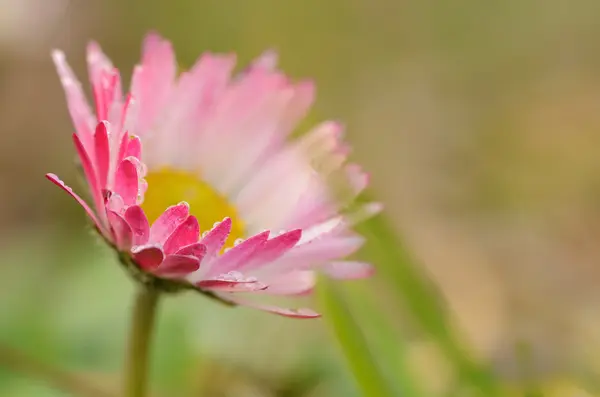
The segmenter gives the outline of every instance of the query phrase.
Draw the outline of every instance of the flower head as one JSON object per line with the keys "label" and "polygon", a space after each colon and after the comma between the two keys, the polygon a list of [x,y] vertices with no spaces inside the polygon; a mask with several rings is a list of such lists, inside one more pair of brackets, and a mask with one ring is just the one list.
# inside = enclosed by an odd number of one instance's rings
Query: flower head
{"label": "flower head", "polygon": [[76,131],[73,140],[91,195],[90,206],[52,173],[46,176],[79,202],[103,237],[116,248],[129,269],[143,281],[157,283],[162,287],[195,289],[227,302],[249,306],[290,317],[311,318],[319,315],[308,309],[293,310],[257,304],[246,294],[295,295],[311,292],[315,281],[315,270],[338,278],[357,278],[369,276],[372,268],[367,264],[342,260],[361,246],[363,239],[350,229],[354,222],[379,210],[379,204],[368,204],[350,212],[349,205],[368,183],[368,177],[358,166],[346,163],[349,149],[342,141],[342,125],[325,121],[297,140],[289,139],[289,135],[305,115],[313,101],[314,89],[310,81],[292,82],[276,68],[277,58],[271,51],[258,58],[244,72],[233,75],[234,55],[203,54],[189,71],[177,76],[177,67],[171,43],[151,33],[144,41],[141,62],[134,70],[129,94],[123,96],[120,74],[95,42],[88,45],[87,58],[96,114],[91,111],[80,84],[59,50],[52,53],[66,95],[69,109]]}

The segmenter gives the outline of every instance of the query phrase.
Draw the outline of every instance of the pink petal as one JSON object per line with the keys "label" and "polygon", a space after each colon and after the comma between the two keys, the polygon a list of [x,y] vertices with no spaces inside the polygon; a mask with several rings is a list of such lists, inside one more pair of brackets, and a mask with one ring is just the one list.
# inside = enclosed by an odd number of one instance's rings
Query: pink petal
{"label": "pink petal", "polygon": [[227,251],[214,262],[212,263],[207,275],[209,277],[230,272],[238,269],[260,249],[263,247],[269,236],[269,231],[265,231],[249,238],[237,245]]}
{"label": "pink petal", "polygon": [[206,255],[210,257],[214,256],[220,251],[228,237],[230,233],[232,225],[232,222],[230,218],[225,218],[222,222],[218,222],[218,224],[211,229],[205,236],[201,238],[200,242],[206,246]]}
{"label": "pink petal", "polygon": [[150,245],[146,246],[133,247],[131,251],[134,262],[142,269],[147,271],[151,271],[155,269],[163,262],[164,256],[163,252],[161,248],[156,246]]}
{"label": "pink petal", "polygon": [[126,158],[119,165],[116,173],[114,191],[122,197],[126,206],[135,205],[136,203],[139,192],[139,182],[137,168],[135,164],[131,160]]}
{"label": "pink petal", "polygon": [[125,204],[121,196],[111,191],[106,191],[106,209],[113,211],[119,214],[123,214],[125,211]]}
{"label": "pink petal", "polygon": [[136,132],[142,134],[148,130],[155,121],[157,115],[169,99],[176,74],[176,62],[171,44],[156,34],[152,33],[147,35],[144,40],[142,53],[142,61],[140,66],[136,67],[132,80],[131,91],[133,95],[139,102],[140,106],[138,118],[139,122]]}
{"label": "pink petal", "polygon": [[95,204],[97,211],[103,211],[104,204],[102,196],[102,192],[98,184],[94,167],[90,158],[82,142],[77,134],[73,134],[72,138],[77,152],[88,184],[90,188],[90,192]]}
{"label": "pink petal", "polygon": [[125,219],[129,224],[133,232],[133,245],[142,245],[147,243],[149,239],[150,234],[150,230],[149,223],[145,214],[141,207],[137,206],[130,206],[126,211],[124,215]]}
{"label": "pink petal", "polygon": [[271,71],[275,70],[277,66],[278,60],[278,53],[274,50],[268,50],[264,52],[252,62],[252,67],[262,68]]}
{"label": "pink petal", "polygon": [[351,236],[324,237],[295,247],[289,251],[280,259],[267,266],[264,270],[274,272],[281,274],[296,270],[308,270],[318,268],[325,265],[331,261],[344,257],[354,252],[363,244],[364,240],[361,236]]}
{"label": "pink petal", "polygon": [[346,174],[349,182],[354,194],[357,195],[361,192],[369,185],[370,175],[362,170],[362,167],[356,164],[348,164],[345,168]]}
{"label": "pink petal", "polygon": [[323,272],[329,276],[336,279],[358,279],[370,277],[374,274],[375,270],[373,266],[367,263],[355,261],[341,261],[337,262],[333,262],[329,263],[322,268]]}
{"label": "pink petal", "polygon": [[116,160],[116,164],[119,164],[125,159],[129,142],[129,136],[127,132],[124,132],[121,137],[120,140],[119,147]]}
{"label": "pink petal", "polygon": [[98,179],[99,188],[101,189],[106,188],[109,169],[110,156],[108,134],[106,122],[100,122],[97,126],[94,138],[96,174]]}
{"label": "pink petal", "polygon": [[297,309],[283,308],[269,305],[249,304],[245,302],[241,302],[238,304],[245,306],[254,308],[259,310],[286,317],[290,318],[303,319],[312,319],[321,317],[321,314],[307,308],[301,308]]}
{"label": "pink petal", "polygon": [[124,218],[114,211],[108,210],[107,213],[107,218],[111,227],[112,232],[118,249],[123,250],[127,250],[131,248],[133,238],[133,234],[131,229],[127,222]]}
{"label": "pink petal", "polygon": [[140,138],[136,136],[133,136],[129,138],[125,155],[125,157],[133,157],[139,159],[141,159],[141,142]]}
{"label": "pink petal", "polygon": [[256,269],[277,259],[297,244],[302,235],[302,230],[298,229],[282,234],[265,242],[261,249],[253,256],[252,260],[243,265],[240,269],[246,272]]}
{"label": "pink petal", "polygon": [[185,201],[178,204],[167,208],[152,225],[150,229],[150,240],[154,243],[164,244],[167,239],[176,229],[189,215],[189,206]]}
{"label": "pink petal", "polygon": [[174,254],[176,255],[168,255],[160,265],[160,266],[152,272],[158,276],[168,278],[180,278],[199,269],[200,264],[200,260],[194,256]]}
{"label": "pink petal", "polygon": [[64,90],[66,95],[69,111],[77,133],[84,142],[84,146],[89,148],[92,140],[92,129],[95,121],[88,103],[86,99],[80,83],[66,61],[64,53],[55,49],[52,53],[52,57],[56,67]]}
{"label": "pink petal", "polygon": [[266,284],[260,283],[255,280],[249,281],[245,280],[237,281],[227,280],[211,279],[207,279],[196,283],[196,286],[202,289],[223,292],[252,292],[265,290],[268,286]]}
{"label": "pink petal", "polygon": [[235,304],[256,309],[274,314],[280,315],[285,317],[301,319],[309,319],[321,317],[321,314],[307,308],[292,309],[284,308],[279,307],[270,305],[260,304],[251,301],[236,299],[238,298],[231,298],[228,296],[219,295],[220,298]]}
{"label": "pink petal", "polygon": [[315,285],[316,281],[315,273],[312,271],[296,271],[271,277],[262,277],[261,279],[270,286],[263,293],[270,295],[301,295],[306,294],[312,291]]}
{"label": "pink petal", "polygon": [[113,75],[113,68],[112,64],[102,51],[99,45],[94,42],[89,42],[87,49],[87,54],[88,72],[96,105],[96,116],[98,120],[104,120],[108,119],[109,110],[113,99],[117,82]]}
{"label": "pink petal", "polygon": [[197,242],[183,247],[179,249],[176,253],[178,255],[188,255],[193,256],[201,260],[205,256],[206,252],[206,246],[199,242]]}
{"label": "pink petal", "polygon": [[164,244],[164,250],[167,255],[175,252],[180,248],[189,245],[198,241],[200,230],[197,218],[190,215],[184,222],[177,226],[173,233],[169,236]]}
{"label": "pink petal", "polygon": [[79,205],[83,208],[88,216],[93,222],[95,226],[98,230],[103,231],[103,227],[92,210],[83,199],[82,199],[68,186],[53,173],[46,174],[46,178],[63,190],[68,193],[71,197],[75,199]]}

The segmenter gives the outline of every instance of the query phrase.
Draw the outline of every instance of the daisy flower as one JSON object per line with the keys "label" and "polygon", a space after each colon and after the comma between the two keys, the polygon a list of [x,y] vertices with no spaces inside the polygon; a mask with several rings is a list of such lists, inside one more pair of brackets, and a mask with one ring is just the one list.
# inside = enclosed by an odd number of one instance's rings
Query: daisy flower
{"label": "daisy flower", "polygon": [[75,129],[73,140],[90,194],[89,205],[52,173],[47,178],[67,192],[82,206],[100,234],[115,248],[126,267],[138,280],[164,290],[193,289],[234,305],[243,305],[290,317],[311,318],[319,315],[309,309],[288,309],[262,304],[254,298],[260,295],[300,295],[310,293],[315,283],[315,272],[320,271],[334,278],[347,279],[367,277],[372,273],[371,265],[342,259],[361,247],[364,239],[351,230],[352,224],[380,210],[379,204],[352,205],[355,198],[368,184],[368,176],[356,165],[347,163],[349,148],[342,140],[342,125],[326,121],[295,140],[289,137],[314,100],[314,87],[311,81],[293,82],[277,68],[277,54],[267,51],[241,73],[234,73],[235,55],[204,53],[191,69],[179,75],[172,44],[154,33],[144,39],[141,62],[134,68],[129,94],[123,94],[120,74],[95,42],[87,47],[87,61],[95,108],[92,112],[79,82],[60,51],[54,51],[52,56],[65,91],[69,110]]}

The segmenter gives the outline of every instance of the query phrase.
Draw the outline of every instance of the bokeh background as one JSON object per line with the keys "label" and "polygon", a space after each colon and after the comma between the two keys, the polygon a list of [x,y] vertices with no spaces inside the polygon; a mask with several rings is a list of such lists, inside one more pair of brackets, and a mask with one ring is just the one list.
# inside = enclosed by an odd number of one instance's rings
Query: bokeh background
{"label": "bokeh background", "polygon": [[[143,34],[152,28],[173,41],[182,69],[190,66],[202,51],[236,51],[242,65],[269,47],[279,51],[282,67],[294,77],[314,77],[319,95],[310,123],[331,117],[345,122],[356,159],[372,172],[372,195],[386,205],[385,218],[365,225],[371,240],[362,255],[374,261],[380,270],[376,279],[327,287],[314,304],[328,314],[324,320],[296,321],[240,309],[228,309],[192,295],[168,299],[161,308],[152,369],[152,384],[157,396],[300,397],[375,396],[363,386],[377,378],[356,381],[359,374],[379,371],[355,362],[369,353],[399,396],[412,384],[414,396],[484,395],[499,388],[502,395],[592,396],[598,390],[600,365],[600,55],[600,2],[593,0],[505,0],[500,2],[425,0],[232,1],[200,0],[146,1],[0,0],[0,248],[0,362],[0,396],[69,396],[46,380],[47,366],[75,372],[109,388],[118,386],[133,287],[108,251],[91,232],[79,207],[44,179],[45,172],[55,172],[73,186],[77,179],[70,137],[72,129],[61,88],[49,55],[52,48],[62,48],[79,76],[85,81],[85,44],[97,39],[128,82],[130,68],[138,61]],[[356,356],[355,327],[368,343],[368,350]]]}

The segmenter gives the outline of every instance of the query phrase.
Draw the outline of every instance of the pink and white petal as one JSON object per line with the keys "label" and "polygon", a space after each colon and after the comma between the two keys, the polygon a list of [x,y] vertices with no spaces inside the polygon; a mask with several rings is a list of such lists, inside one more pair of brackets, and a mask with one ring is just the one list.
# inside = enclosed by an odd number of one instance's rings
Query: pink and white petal
{"label": "pink and white petal", "polygon": [[164,250],[167,255],[174,253],[182,247],[198,242],[200,230],[198,221],[196,217],[189,215],[186,220],[179,225],[167,239],[164,244]]}
{"label": "pink and white petal", "polygon": [[368,185],[370,180],[370,176],[368,172],[363,171],[362,167],[357,164],[348,164],[345,168],[347,178],[353,191],[354,195],[357,195],[363,191]]}
{"label": "pink and white petal", "polygon": [[277,52],[272,49],[265,51],[253,61],[251,67],[256,68],[261,68],[270,71],[274,71],[277,67],[279,57]]}
{"label": "pink and white petal", "polygon": [[152,225],[150,229],[150,241],[153,243],[164,244],[167,239],[176,229],[189,215],[189,206],[186,202],[182,202],[176,205],[168,207],[156,220]]}
{"label": "pink and white petal", "polygon": [[143,270],[148,271],[153,271],[163,262],[164,258],[164,254],[161,248],[157,246],[153,245],[147,245],[143,246],[137,246],[132,248],[131,251],[133,261]]}
{"label": "pink and white petal", "polygon": [[137,66],[132,79],[131,91],[133,95],[139,102],[138,124],[135,131],[142,134],[149,130],[151,126],[156,120],[156,118],[169,99],[173,87],[176,74],[176,62],[171,43],[165,40],[157,34],[151,33],[146,36],[143,44],[141,65]]}
{"label": "pink and white petal", "polygon": [[65,59],[65,55],[62,51],[52,50],[52,57],[58,72],[63,88],[65,92],[69,111],[77,133],[83,141],[86,148],[90,148],[92,143],[92,136],[95,120],[80,83]]}
{"label": "pink and white petal", "polygon": [[199,242],[197,242],[183,247],[179,249],[176,253],[178,255],[190,255],[202,260],[206,254],[206,246]]}
{"label": "pink and white petal", "polygon": [[198,270],[200,265],[200,261],[196,256],[175,254],[173,255],[167,255],[163,262],[152,272],[156,275],[165,278],[182,278],[189,274]]}
{"label": "pink and white petal", "polygon": [[107,187],[108,176],[110,164],[110,151],[107,126],[106,122],[102,121],[98,123],[94,136],[95,169],[99,188],[103,189]]}
{"label": "pink and white petal", "polygon": [[200,243],[206,246],[206,256],[211,257],[215,256],[221,250],[231,231],[232,223],[231,219],[227,217],[223,221],[219,222],[204,236],[200,239]]}
{"label": "pink and white petal", "polygon": [[150,228],[149,223],[145,214],[141,207],[136,205],[130,207],[126,210],[124,215],[125,219],[128,223],[132,230],[133,234],[133,244],[137,246],[146,244],[148,242],[150,234]]}
{"label": "pink and white petal", "polygon": [[322,271],[331,278],[338,279],[359,279],[371,277],[375,273],[375,269],[371,264],[357,261],[338,261],[329,263],[322,267]]}
{"label": "pink and white petal", "polygon": [[337,216],[303,230],[303,234],[299,244],[304,244],[312,241],[322,236],[330,236],[336,231],[341,229],[345,227],[344,220],[343,216]]}
{"label": "pink and white petal", "polygon": [[66,192],[83,208],[88,216],[93,222],[96,228],[104,234],[104,229],[102,225],[99,221],[94,212],[80,196],[79,196],[68,186],[54,174],[50,173],[46,174],[47,179]]}
{"label": "pink and white petal", "polygon": [[268,286],[255,280],[248,281],[244,280],[237,281],[214,279],[206,279],[194,284],[199,288],[205,290],[223,292],[253,292],[265,290]]}
{"label": "pink and white petal", "polygon": [[237,271],[245,262],[250,260],[258,251],[262,249],[269,236],[269,231],[265,231],[251,237],[228,250],[221,256],[211,263],[206,276],[208,278],[215,277],[221,274],[227,273],[231,271]]}
{"label": "pink and white petal", "polygon": [[122,197],[127,206],[136,205],[139,192],[139,178],[136,164],[134,164],[131,160],[126,158],[119,165],[116,172],[114,191]]}
{"label": "pink and white petal", "polygon": [[262,282],[263,281],[270,286],[262,292],[265,294],[272,295],[302,295],[311,293],[316,283],[316,277],[314,271],[294,271],[287,273],[270,277],[261,277]]}
{"label": "pink and white petal", "polygon": [[254,255],[251,260],[242,265],[239,270],[246,272],[251,271],[272,262],[280,257],[293,247],[300,241],[302,234],[302,230],[298,229],[284,233],[265,242],[259,251]]}
{"label": "pink and white petal", "polygon": [[107,218],[110,225],[114,240],[118,249],[123,251],[131,249],[133,238],[133,233],[129,225],[125,219],[120,215],[114,211],[108,210],[107,213]]}
{"label": "pink and white petal", "polygon": [[353,236],[326,237],[304,244],[296,246],[281,258],[266,266],[261,272],[265,274],[284,274],[291,271],[316,269],[321,267],[330,261],[337,260],[353,253],[363,244],[364,240],[361,236]]}
{"label": "pink and white petal", "polygon": [[349,228],[350,227],[366,220],[376,215],[382,211],[384,207],[382,203],[375,202],[371,202],[360,206],[354,209],[350,212],[345,215],[345,220]]}
{"label": "pink and white petal", "polygon": [[234,304],[251,308],[290,318],[305,319],[321,318],[321,314],[307,308],[292,309],[279,307],[271,305],[262,304],[251,301],[236,298],[229,295],[219,294],[219,298]]}

